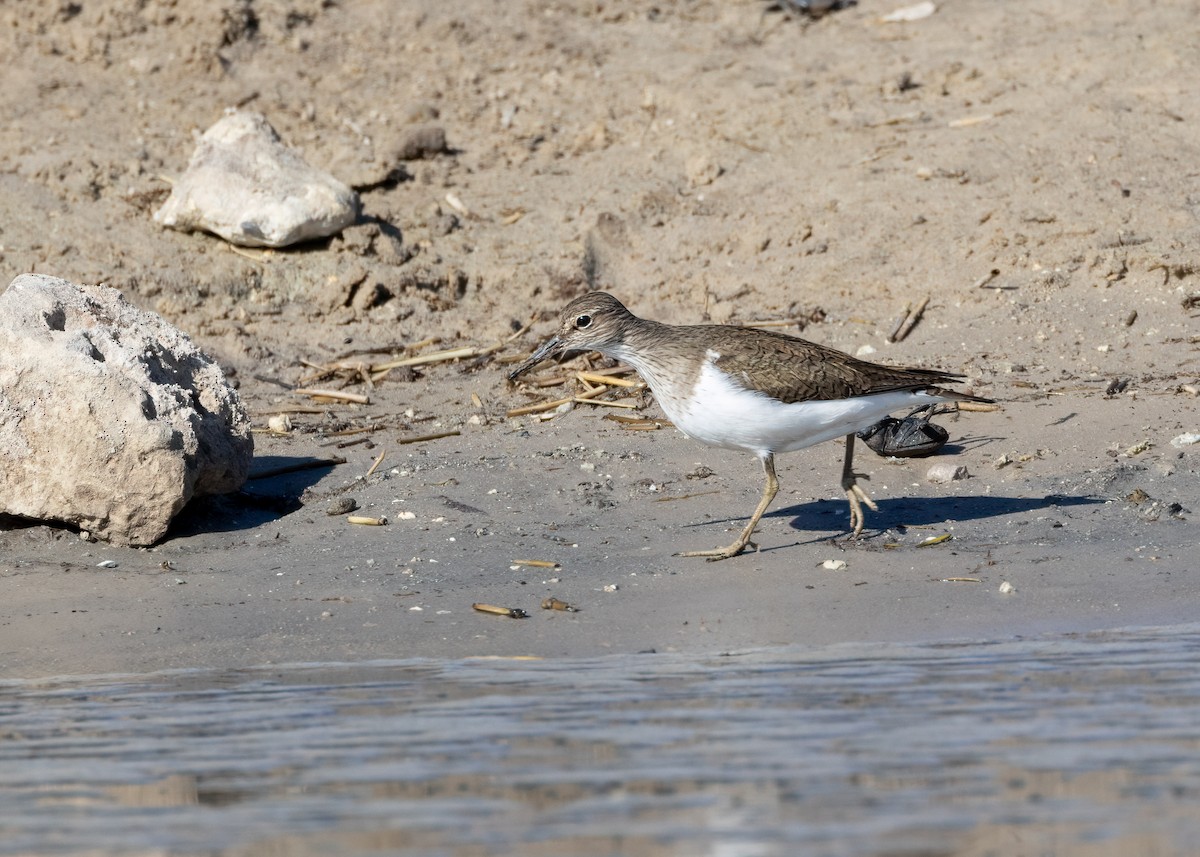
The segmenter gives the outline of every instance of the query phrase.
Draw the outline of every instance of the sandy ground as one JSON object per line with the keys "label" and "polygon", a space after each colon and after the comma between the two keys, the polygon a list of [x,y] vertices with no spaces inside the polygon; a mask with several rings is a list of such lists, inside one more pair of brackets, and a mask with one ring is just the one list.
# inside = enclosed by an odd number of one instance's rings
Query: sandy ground
{"label": "sandy ground", "polygon": [[[1173,448],[1171,438],[1200,430],[1196,295],[1200,293],[1200,108],[1195,98],[1200,12],[1190,3],[951,0],[917,23],[881,23],[899,3],[868,0],[812,23],[753,2],[493,4],[489,2],[147,2],[32,5],[0,11],[6,86],[0,89],[0,281],[30,271],[111,284],[188,332],[227,369],[262,429],[272,413],[290,412],[291,434],[256,436],[260,469],[342,454],[346,464],[251,481],[243,495],[192,504],[168,540],[146,551],[91,544],[62,529],[11,521],[0,535],[0,673],[23,676],[376,658],[699,650],[841,640],[985,638],[1192,620],[1200,583],[1192,518],[1200,506],[1199,447]],[[896,463],[859,451],[879,508],[860,543],[834,543],[848,522],[837,485],[841,448],[831,443],[780,459],[781,494],[758,532],[762,551],[712,565],[672,553],[730,542],[757,500],[762,476],[751,456],[701,447],[670,429],[630,432],[587,405],[548,420],[505,413],[567,389],[507,386],[503,372],[547,333],[559,306],[592,286],[613,291],[640,314],[675,323],[797,320],[788,331],[878,360],[964,372],[971,390],[1004,401],[1002,412],[946,418],[951,453],[972,478],[942,486],[924,480],[930,460]],[[235,252],[215,237],[162,230],[150,220],[202,131],[232,105],[260,111],[305,157],[360,189],[365,217],[337,238],[285,252]],[[503,342],[541,312],[531,329],[484,357],[395,371],[369,390],[350,369],[323,375],[312,367]],[[452,151],[421,160],[400,160],[406,136],[423,123],[444,127]],[[370,405],[318,405],[288,389],[311,381],[370,395]],[[924,318],[901,344],[885,341],[902,309],[930,296]],[[346,496],[388,526],[354,526],[326,511]],[[522,621],[474,613],[474,601],[527,609]],[[548,594],[579,606],[576,614],[537,609]],[[412,445],[398,439],[456,430],[461,434]],[[514,566],[515,559],[553,560],[561,569]],[[954,540],[918,549],[921,539],[945,532]]]}

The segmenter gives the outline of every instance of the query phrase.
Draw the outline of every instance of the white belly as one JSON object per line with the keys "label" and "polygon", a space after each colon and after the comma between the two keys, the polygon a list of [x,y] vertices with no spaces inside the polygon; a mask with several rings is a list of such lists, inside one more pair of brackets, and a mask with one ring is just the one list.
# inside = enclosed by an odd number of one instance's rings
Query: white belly
{"label": "white belly", "polygon": [[660,398],[660,403],[675,426],[691,438],[714,446],[752,451],[759,455],[792,451],[859,431],[897,410],[943,401],[940,397],[906,391],[883,393],[846,400],[821,400],[784,404],[761,393],[740,388],[709,363],[705,364],[690,403]]}

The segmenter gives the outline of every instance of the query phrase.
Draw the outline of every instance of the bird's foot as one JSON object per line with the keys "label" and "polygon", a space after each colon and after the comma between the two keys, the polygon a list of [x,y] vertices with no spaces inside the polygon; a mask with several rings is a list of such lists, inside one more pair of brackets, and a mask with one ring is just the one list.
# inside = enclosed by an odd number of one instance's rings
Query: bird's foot
{"label": "bird's foot", "polygon": [[758,545],[747,539],[740,539],[727,547],[708,550],[679,552],[674,556],[687,557],[704,557],[709,563],[733,557],[745,551],[749,547],[758,552]]}
{"label": "bird's foot", "polygon": [[852,538],[858,539],[865,525],[865,517],[862,507],[864,503],[873,511],[879,511],[877,506],[865,491],[859,487],[852,477],[847,484],[844,480],[843,485],[850,508],[850,524],[852,531]]}

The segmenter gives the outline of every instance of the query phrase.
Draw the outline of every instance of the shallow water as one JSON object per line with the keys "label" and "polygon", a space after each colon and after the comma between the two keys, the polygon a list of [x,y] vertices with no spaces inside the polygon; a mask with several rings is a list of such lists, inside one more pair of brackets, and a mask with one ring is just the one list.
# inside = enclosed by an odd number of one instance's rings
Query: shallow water
{"label": "shallow water", "polygon": [[1200,625],[993,644],[851,645],[763,650],[709,657],[654,654],[557,661],[486,660],[376,662],[0,683],[0,853],[304,854],[543,855],[844,855],[1187,854],[1200,842]]}

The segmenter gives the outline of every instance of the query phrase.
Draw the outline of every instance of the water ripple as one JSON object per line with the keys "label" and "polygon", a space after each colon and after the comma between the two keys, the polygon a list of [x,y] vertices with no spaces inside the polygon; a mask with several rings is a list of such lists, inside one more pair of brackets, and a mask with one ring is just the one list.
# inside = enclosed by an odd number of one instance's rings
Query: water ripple
{"label": "water ripple", "polygon": [[1187,853],[1200,834],[1194,807],[1200,790],[1200,681],[1197,677],[1200,625],[999,643],[835,646],[762,650],[707,657],[659,654],[545,661],[494,659],[299,665],[224,672],[196,671],[0,683],[0,853],[463,854],[659,855],[1075,854]]}

